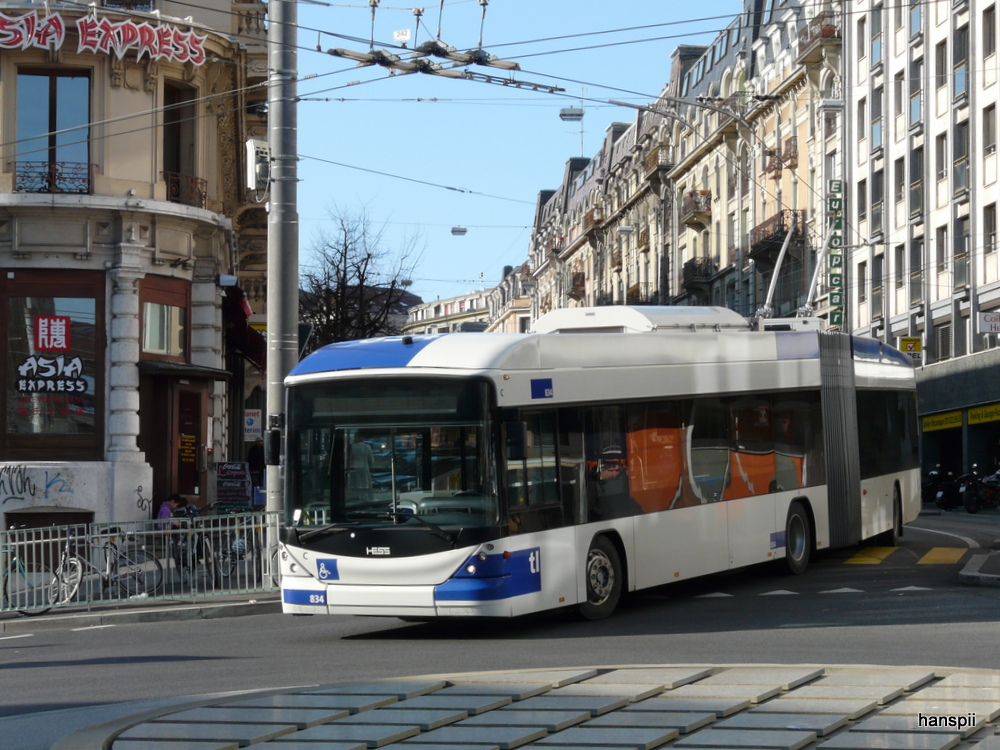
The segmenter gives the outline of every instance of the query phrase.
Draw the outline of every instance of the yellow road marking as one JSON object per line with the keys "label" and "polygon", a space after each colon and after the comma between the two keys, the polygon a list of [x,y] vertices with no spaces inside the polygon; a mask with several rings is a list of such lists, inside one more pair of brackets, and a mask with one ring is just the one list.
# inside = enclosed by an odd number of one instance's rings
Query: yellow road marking
{"label": "yellow road marking", "polygon": [[964,548],[934,547],[918,561],[918,564],[953,564],[958,562],[964,555],[967,550]]}
{"label": "yellow road marking", "polygon": [[858,552],[846,561],[845,564],[879,564],[885,560],[888,556],[898,549],[898,547],[868,547]]}

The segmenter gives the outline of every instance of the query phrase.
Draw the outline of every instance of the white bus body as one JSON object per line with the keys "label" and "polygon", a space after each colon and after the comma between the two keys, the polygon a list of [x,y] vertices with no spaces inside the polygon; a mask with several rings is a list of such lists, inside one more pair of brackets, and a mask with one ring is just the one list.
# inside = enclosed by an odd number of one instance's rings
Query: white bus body
{"label": "white bus body", "polygon": [[332,344],[302,361],[287,380],[286,493],[288,524],[282,535],[282,591],[284,612],[422,617],[511,616],[573,605],[595,619],[611,613],[621,593],[784,558],[793,572],[801,572],[813,551],[850,545],[880,534],[891,544],[920,510],[914,372],[904,355],[875,341],[810,330],[752,331],[738,314],[719,308],[611,308],[559,310],[541,319],[531,334],[462,333]]}

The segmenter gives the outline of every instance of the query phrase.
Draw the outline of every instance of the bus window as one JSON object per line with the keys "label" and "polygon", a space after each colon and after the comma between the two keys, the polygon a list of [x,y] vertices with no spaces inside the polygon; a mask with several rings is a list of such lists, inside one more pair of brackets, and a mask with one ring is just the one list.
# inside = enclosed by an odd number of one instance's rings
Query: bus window
{"label": "bus window", "polygon": [[631,406],[628,411],[628,471],[631,493],[644,512],[662,511],[676,506],[681,497],[684,472],[684,431],[677,403],[657,403]]}
{"label": "bus window", "polygon": [[689,432],[689,455],[687,463],[692,486],[700,503],[710,503],[722,500],[724,491],[729,486],[730,462],[730,437],[728,409],[724,401],[716,399],[696,399],[693,404],[691,412],[691,428]]}
{"label": "bus window", "polygon": [[733,448],[730,485],[725,494],[725,500],[770,493],[776,489],[775,472],[774,436],[772,422],[772,413],[770,401],[762,397],[751,396],[733,401],[730,408]]}
{"label": "bus window", "polygon": [[556,449],[556,416],[554,412],[539,412],[523,415],[526,428],[526,442],[523,460],[508,460],[508,525],[511,533],[522,533],[560,527],[567,523],[560,497],[560,472]]}
{"label": "bus window", "polygon": [[618,407],[595,407],[587,410],[587,484],[588,520],[593,521],[635,515],[641,512],[641,508],[630,494],[629,475],[629,466],[622,420],[622,409]]}

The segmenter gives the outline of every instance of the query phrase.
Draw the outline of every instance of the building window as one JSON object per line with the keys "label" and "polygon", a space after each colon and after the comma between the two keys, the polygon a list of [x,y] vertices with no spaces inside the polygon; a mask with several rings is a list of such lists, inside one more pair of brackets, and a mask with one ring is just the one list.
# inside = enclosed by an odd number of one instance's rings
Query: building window
{"label": "building window", "polygon": [[865,221],[867,218],[867,209],[868,205],[867,192],[867,180],[861,180],[857,186],[857,218],[859,222]]}
{"label": "building window", "polygon": [[902,157],[894,162],[894,198],[896,203],[902,202],[905,197],[906,182],[905,173],[905,160]]}
{"label": "building window", "polygon": [[162,155],[164,179],[167,184],[167,200],[203,209],[206,204],[206,182],[197,176],[197,155],[196,151],[198,114],[196,104],[196,89],[170,80],[164,82],[163,100],[164,104],[163,121],[163,145]]}
{"label": "building window", "polygon": [[871,44],[870,65],[873,67],[882,63],[882,17],[883,7],[879,5],[873,9],[871,16]]}
{"label": "building window", "polygon": [[878,254],[872,257],[871,292],[870,317],[873,319],[883,318],[884,314],[883,273],[884,275],[884,255]]}
{"label": "building window", "polygon": [[947,178],[948,168],[948,164],[950,160],[947,148],[947,134],[941,134],[936,137],[935,146],[936,177],[939,181]]}
{"label": "building window", "polygon": [[910,112],[909,125],[914,126],[920,123],[922,119],[922,90],[923,68],[923,60],[921,59],[912,62],[910,66]]}
{"label": "building window", "polygon": [[985,255],[994,252],[997,246],[997,204],[993,203],[985,207],[983,213],[983,221],[984,243],[983,250]]}
{"label": "building window", "polygon": [[883,230],[883,213],[884,191],[884,171],[878,170],[872,174],[871,197],[871,223],[870,230],[871,234],[880,234]]}
{"label": "building window", "polygon": [[996,54],[996,6],[992,5],[984,10],[983,15],[983,29],[982,38],[983,58]]}
{"label": "building window", "polygon": [[897,245],[894,250],[895,287],[900,290],[905,284],[905,245]]}
{"label": "building window", "polygon": [[991,154],[996,152],[996,105],[992,104],[983,110],[983,146],[984,154]]}
{"label": "building window", "polygon": [[102,273],[77,270],[67,273],[59,271],[20,270],[9,271],[0,278],[0,335],[6,354],[6,383],[0,394],[0,408],[6,416],[0,442],[0,454],[7,460],[99,460],[103,455],[104,411],[104,278]]}
{"label": "building window", "polygon": [[923,300],[923,239],[910,239],[909,270],[910,285],[909,290],[909,301],[911,307],[920,304]]}
{"label": "building window", "polygon": [[967,94],[968,78],[969,32],[969,27],[966,25],[956,30],[953,43],[953,61],[954,65],[953,80],[953,96],[957,98]]}
{"label": "building window", "polygon": [[968,174],[969,170],[969,122],[965,121],[957,124],[955,128],[954,149],[954,181],[953,188],[955,192],[966,190],[969,186]]}
{"label": "building window", "polygon": [[92,170],[90,162],[90,75],[88,71],[58,70],[37,70],[21,68],[17,75],[15,188],[17,192],[89,194],[92,190]]}
{"label": "building window", "polygon": [[937,90],[947,85],[949,74],[947,50],[947,41],[942,41],[935,46],[935,61],[934,74],[935,78],[934,85]]}
{"label": "building window", "polygon": [[948,240],[948,231],[946,226],[938,227],[936,232],[935,259],[936,270],[940,273],[945,271],[946,267]]}
{"label": "building window", "polygon": [[143,358],[185,362],[189,349],[189,330],[190,286],[186,281],[164,277],[148,276],[140,282],[140,299],[142,312],[141,327],[142,354]]}
{"label": "building window", "polygon": [[943,324],[935,327],[936,340],[937,344],[936,349],[937,360],[942,361],[947,360],[952,358],[952,329],[951,324]]}
{"label": "building window", "polygon": [[953,285],[955,289],[964,288],[968,283],[969,240],[969,221],[968,217],[956,219],[954,227],[953,268]]}
{"label": "building window", "polygon": [[882,140],[883,88],[876,88],[872,94],[871,109],[871,148],[873,151],[882,148]]}
{"label": "building window", "polygon": [[923,0],[910,0],[909,25],[909,30],[911,37],[922,32],[922,10]]}
{"label": "building window", "polygon": [[857,109],[857,129],[860,137],[864,137],[867,132],[869,125],[867,113],[867,100],[863,98],[858,102]]}
{"label": "building window", "polygon": [[904,111],[905,85],[905,76],[903,71],[899,71],[894,77],[894,106],[893,110],[895,118],[903,115]]}
{"label": "building window", "polygon": [[858,300],[859,302],[863,302],[867,301],[867,261],[861,261],[857,267],[857,278]]}
{"label": "building window", "polygon": [[924,159],[923,148],[919,147],[911,150],[910,163],[910,196],[909,207],[911,215],[917,214],[923,211],[924,204],[922,176],[923,178],[923,163]]}
{"label": "building window", "polygon": [[866,21],[864,16],[857,21],[857,51],[859,60],[864,60],[866,53]]}

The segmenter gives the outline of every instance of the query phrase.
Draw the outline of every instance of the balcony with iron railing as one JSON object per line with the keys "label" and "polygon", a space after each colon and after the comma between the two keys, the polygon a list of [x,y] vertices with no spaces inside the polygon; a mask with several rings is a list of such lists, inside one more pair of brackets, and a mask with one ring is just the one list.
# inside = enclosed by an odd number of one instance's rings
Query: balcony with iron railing
{"label": "balcony with iron railing", "polygon": [[706,227],[710,225],[712,213],[712,193],[708,190],[693,190],[684,194],[681,206],[680,221],[683,225],[694,227]]}
{"label": "balcony with iron railing", "polygon": [[91,194],[93,190],[93,177],[95,165],[76,162],[18,161],[11,164],[15,179],[14,192],[35,193]]}
{"label": "balcony with iron railing", "polygon": [[711,279],[718,270],[718,265],[714,259],[706,257],[695,257],[686,261],[682,268],[682,287],[688,292],[703,291],[707,289]]}
{"label": "balcony with iron railing", "polygon": [[203,179],[189,175],[172,172],[163,172],[163,176],[167,186],[167,201],[199,208],[206,208],[207,186],[207,181]]}
{"label": "balcony with iron railing", "polygon": [[794,235],[787,250],[793,257],[801,259],[806,239],[806,210],[783,209],[752,229],[750,233],[750,248],[749,257],[762,268],[769,269],[773,268],[788,233],[794,230]]}
{"label": "balcony with iron railing", "polygon": [[795,63],[800,65],[817,63],[822,60],[828,47],[839,48],[842,44],[842,32],[835,15],[823,13],[813,18],[807,24],[799,33],[799,53]]}
{"label": "balcony with iron railing", "polygon": [[673,149],[666,146],[656,146],[647,153],[644,159],[644,171],[646,179],[658,177],[663,171],[667,171],[674,166]]}
{"label": "balcony with iron railing", "polygon": [[600,229],[603,219],[603,213],[598,209],[592,209],[586,212],[582,220],[582,227],[584,235],[593,233]]}

